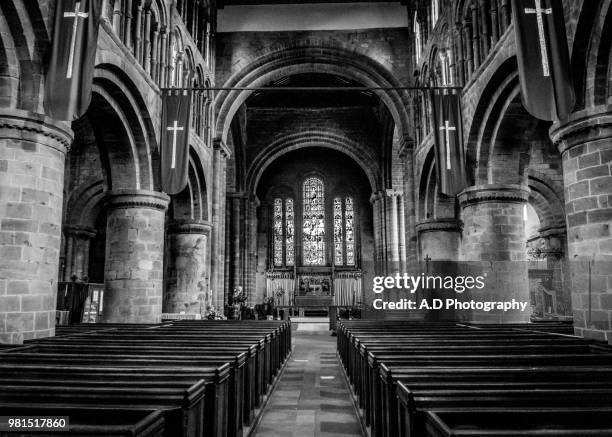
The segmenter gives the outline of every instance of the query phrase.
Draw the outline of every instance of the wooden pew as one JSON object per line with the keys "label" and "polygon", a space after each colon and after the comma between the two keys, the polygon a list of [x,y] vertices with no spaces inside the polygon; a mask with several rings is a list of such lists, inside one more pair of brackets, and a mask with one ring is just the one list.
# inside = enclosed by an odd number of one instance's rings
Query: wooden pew
{"label": "wooden pew", "polygon": [[552,409],[537,407],[529,409],[491,409],[472,411],[466,409],[450,410],[435,410],[426,412],[424,437],[529,437],[536,436],[559,437],[609,437],[612,433],[612,408],[600,408],[578,409],[574,408]]}

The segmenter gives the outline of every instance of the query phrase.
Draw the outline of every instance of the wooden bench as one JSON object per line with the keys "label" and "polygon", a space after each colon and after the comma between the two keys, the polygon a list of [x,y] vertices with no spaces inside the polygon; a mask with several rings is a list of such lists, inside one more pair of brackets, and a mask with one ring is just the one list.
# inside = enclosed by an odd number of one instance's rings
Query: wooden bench
{"label": "wooden bench", "polygon": [[559,409],[533,408],[531,409],[490,409],[474,411],[464,410],[433,410],[426,413],[425,437],[531,437],[536,436],[559,437],[605,437],[612,435],[612,414],[610,409]]}

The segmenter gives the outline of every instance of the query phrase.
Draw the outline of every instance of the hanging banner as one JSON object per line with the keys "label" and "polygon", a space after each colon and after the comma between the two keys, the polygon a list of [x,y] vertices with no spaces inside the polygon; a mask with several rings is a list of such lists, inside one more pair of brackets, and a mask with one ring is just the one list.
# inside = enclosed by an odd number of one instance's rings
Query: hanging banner
{"label": "hanging banner", "polygon": [[531,115],[539,119],[551,121],[567,118],[573,109],[575,102],[575,96],[572,81],[563,10],[562,0],[512,0],[512,5],[517,51],[519,75],[523,105]]}
{"label": "hanging banner", "polygon": [[163,95],[161,142],[161,177],[162,191],[171,195],[180,193],[187,185],[188,181],[189,149],[189,132],[191,113],[191,92],[187,90],[167,90]]}
{"label": "hanging banner", "polygon": [[467,180],[465,166],[465,155],[463,144],[462,126],[459,97],[454,91],[446,90],[431,90],[431,99],[433,111],[435,146],[434,145],[438,186],[441,193],[453,197],[467,186]]}
{"label": "hanging banner", "polygon": [[91,91],[100,17],[101,0],[57,0],[51,48],[50,60],[46,76],[44,104],[45,113],[54,119],[71,121],[77,119],[85,113],[91,101]]}

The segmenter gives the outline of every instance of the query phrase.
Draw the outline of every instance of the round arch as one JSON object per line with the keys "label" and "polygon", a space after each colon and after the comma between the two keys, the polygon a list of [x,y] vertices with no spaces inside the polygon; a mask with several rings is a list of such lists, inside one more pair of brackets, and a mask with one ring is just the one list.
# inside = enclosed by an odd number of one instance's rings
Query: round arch
{"label": "round arch", "polygon": [[306,131],[286,136],[275,141],[267,147],[254,159],[247,175],[246,185],[249,193],[254,193],[264,172],[269,165],[280,157],[299,148],[316,146],[335,150],[345,154],[355,161],[364,172],[369,182],[373,192],[379,190],[380,170],[377,165],[375,158],[344,137],[333,132],[316,132]]}
{"label": "round arch", "polygon": [[[223,87],[254,87],[263,86],[277,79],[299,73],[313,73],[322,71],[358,82],[370,87],[401,87],[402,83],[380,64],[367,56],[340,48],[317,46],[307,46],[282,49],[259,57],[226,81]],[[215,101],[217,116],[215,131],[215,137],[226,143],[227,137],[232,119],[240,107],[253,91],[240,90],[220,91]],[[379,90],[375,92],[387,107],[394,120],[401,138],[408,137],[409,128],[406,107],[410,104],[406,90]]]}

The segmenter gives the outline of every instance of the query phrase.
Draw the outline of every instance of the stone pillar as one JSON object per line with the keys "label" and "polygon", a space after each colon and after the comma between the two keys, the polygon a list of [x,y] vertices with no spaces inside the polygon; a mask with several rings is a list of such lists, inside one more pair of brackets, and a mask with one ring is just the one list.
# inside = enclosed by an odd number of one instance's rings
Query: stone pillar
{"label": "stone pillar", "polygon": [[611,165],[612,161],[612,113],[602,114],[587,114],[583,111],[572,115],[563,126],[554,125],[551,131],[551,137],[562,155],[565,194],[568,243],[568,258],[570,267],[574,324],[576,335],[612,342],[612,185]]}
{"label": "stone pillar", "polygon": [[205,314],[210,303],[210,285],[209,241],[211,226],[209,222],[192,221],[194,222],[174,222],[167,227],[168,237],[168,242],[165,289],[163,304],[163,313],[177,313],[184,312],[190,314]]}
{"label": "stone pillar", "polygon": [[458,261],[460,250],[462,221],[452,218],[437,218],[423,221],[417,224],[417,230],[419,237],[420,252],[421,258],[429,257],[433,261]]}
{"label": "stone pillar", "polygon": [[165,214],[170,198],[164,193],[142,190],[116,190],[108,193],[104,205],[108,215],[105,272],[105,291],[102,321],[122,323],[156,323],[161,321],[163,278],[164,230]]}
{"label": "stone pillar", "polygon": [[24,340],[54,335],[63,198],[65,154],[73,138],[69,124],[53,120],[41,115],[15,109],[0,109],[0,343],[20,343]]}
{"label": "stone pillar", "polygon": [[415,194],[416,196],[414,177],[414,150],[412,141],[407,138],[403,138],[399,153],[404,166],[404,185],[403,194],[404,204],[405,250],[406,254],[405,261],[407,271],[411,271],[415,273],[418,269],[417,248],[418,243],[417,239],[416,224],[416,203]]}
{"label": "stone pillar", "polygon": [[71,277],[76,277],[77,281],[81,281],[88,276],[90,241],[96,236],[96,230],[92,228],[78,225],[67,225],[63,227],[66,240],[66,250],[64,276],[64,281],[71,281]]}
{"label": "stone pillar", "polygon": [[385,229],[383,192],[377,191],[371,195],[370,200],[372,204],[373,218],[374,256],[375,260],[374,266],[376,275],[386,275],[386,229]]}
{"label": "stone pillar", "polygon": [[[529,190],[517,185],[496,185],[492,184],[468,187],[459,194],[459,198],[464,226],[462,252],[462,268],[466,269],[466,274],[477,276],[486,274],[485,287],[481,290],[474,290],[470,293],[466,292],[460,296],[462,300],[489,301],[508,301],[529,302],[529,287],[526,257],[526,238],[523,217],[523,208],[528,198]],[[526,311],[497,311],[485,312],[476,310],[466,316],[474,321],[499,323],[528,322],[531,314],[529,304]]]}
{"label": "stone pillar", "polygon": [[225,303],[225,251],[226,193],[226,161],[229,156],[229,152],[226,146],[219,140],[214,140],[213,163],[212,212],[212,236],[211,249],[212,253],[211,266],[211,287],[214,305],[218,310],[222,311]]}
{"label": "stone pillar", "polygon": [[[530,278],[530,290],[535,307],[534,315],[541,316],[545,313],[553,313],[561,319],[571,317],[571,291],[569,285],[571,280],[564,255],[567,250],[566,246],[567,238],[565,227],[551,227],[539,230],[537,235],[527,241],[527,253],[529,264],[529,269],[547,269],[551,274],[550,281],[538,277]],[[554,300],[550,303],[554,306],[550,308],[545,305],[542,284],[546,289],[554,291]]]}

